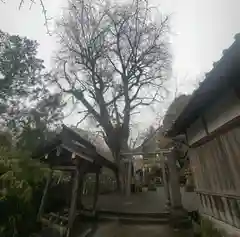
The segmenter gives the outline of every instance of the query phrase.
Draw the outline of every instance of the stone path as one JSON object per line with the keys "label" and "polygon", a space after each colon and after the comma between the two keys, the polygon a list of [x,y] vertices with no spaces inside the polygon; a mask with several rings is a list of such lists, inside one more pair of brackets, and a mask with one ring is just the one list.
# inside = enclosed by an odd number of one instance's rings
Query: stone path
{"label": "stone path", "polygon": [[[99,210],[104,210],[120,212],[136,213],[140,212],[141,213],[157,213],[162,212],[164,211],[165,201],[164,194],[162,189],[157,190],[159,191],[150,191],[145,193],[141,193],[133,194],[129,197],[119,195],[115,194],[104,195],[100,195],[99,198],[97,206],[98,211]],[[83,204],[87,207],[91,206],[92,200],[91,198],[85,198],[83,202]]]}
{"label": "stone path", "polygon": [[[77,235],[73,237],[192,237],[193,235],[192,230],[186,230],[176,231],[168,225],[164,224],[153,225],[155,224],[141,225],[137,224],[125,225],[120,222],[116,221],[110,222],[102,222],[98,223],[94,226],[88,227],[85,225],[85,231],[76,231],[76,233],[82,233],[81,235]],[[156,191],[149,191],[145,193],[141,193],[133,194],[129,197],[114,194],[108,195],[100,195],[98,202],[97,209],[102,210],[113,212],[134,213],[160,213],[165,212],[165,196],[163,187],[159,187]],[[182,188],[182,200],[184,208],[190,211],[197,209],[198,202],[197,197],[195,193],[186,193]],[[92,202],[92,198],[86,196],[82,203],[87,207],[91,207]]]}
{"label": "stone path", "polygon": [[184,230],[178,231],[174,230],[170,227],[167,225],[122,225],[117,222],[112,222],[108,223],[101,223],[93,232],[87,231],[85,232],[85,236],[83,235],[75,236],[78,237],[192,237],[193,235],[192,231],[190,230]]}
{"label": "stone path", "polygon": [[[97,206],[97,210],[105,210],[118,212],[139,213],[158,213],[165,212],[165,196],[163,187],[159,187],[156,191],[149,191],[145,193],[144,192],[135,194],[133,194],[129,197],[119,195],[115,194],[104,195],[100,195]],[[198,202],[197,197],[195,193],[186,193],[182,188],[182,199],[183,205],[188,211],[196,210]],[[91,197],[86,197],[82,200],[85,207],[91,207],[93,201]]]}

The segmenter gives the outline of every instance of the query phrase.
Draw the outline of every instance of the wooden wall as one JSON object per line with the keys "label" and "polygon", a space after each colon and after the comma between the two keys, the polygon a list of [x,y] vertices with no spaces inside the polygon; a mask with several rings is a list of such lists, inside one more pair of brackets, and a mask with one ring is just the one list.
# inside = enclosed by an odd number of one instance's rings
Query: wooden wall
{"label": "wooden wall", "polygon": [[228,122],[234,119],[235,118],[240,116],[240,101],[237,95],[233,89],[225,93],[222,97],[218,98],[216,103],[209,107],[207,111],[203,115],[206,122],[207,129],[209,133],[213,132]]}
{"label": "wooden wall", "polygon": [[189,152],[191,165],[193,172],[197,192],[201,201],[201,212],[208,215],[225,222],[238,228],[240,228],[240,127],[236,127],[231,130],[218,136],[204,144],[196,148],[191,148]]}
{"label": "wooden wall", "polygon": [[197,142],[206,136],[207,136],[207,133],[204,126],[203,122],[201,118],[200,118],[198,119],[194,122],[194,123],[190,125],[189,129],[187,129],[187,133],[188,141],[189,145],[191,145]]}
{"label": "wooden wall", "polygon": [[225,93],[222,97],[218,98],[216,102],[209,106],[206,111],[191,124],[190,123],[186,133],[189,145],[191,146],[200,141],[204,139],[208,136],[212,134],[227,124],[231,121],[237,118],[240,118],[240,100],[233,88]]}

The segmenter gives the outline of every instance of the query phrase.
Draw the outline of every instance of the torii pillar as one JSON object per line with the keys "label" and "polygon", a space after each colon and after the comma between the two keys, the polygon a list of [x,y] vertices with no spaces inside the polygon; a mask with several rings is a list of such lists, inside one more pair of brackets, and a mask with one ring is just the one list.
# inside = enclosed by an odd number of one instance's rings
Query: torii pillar
{"label": "torii pillar", "polygon": [[169,181],[168,174],[166,172],[166,164],[167,166],[165,159],[165,155],[161,155],[161,164],[162,176],[164,188],[165,198],[166,203],[165,204],[165,208],[168,210],[170,207],[170,198]]}

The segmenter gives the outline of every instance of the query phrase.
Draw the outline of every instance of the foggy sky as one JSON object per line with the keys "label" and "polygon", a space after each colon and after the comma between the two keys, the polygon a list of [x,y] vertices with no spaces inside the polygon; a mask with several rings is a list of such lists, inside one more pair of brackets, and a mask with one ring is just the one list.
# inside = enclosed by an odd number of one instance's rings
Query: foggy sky
{"label": "foggy sky", "polygon": [[[196,85],[196,80],[210,70],[214,61],[218,61],[222,55],[222,51],[230,46],[234,39],[234,35],[240,31],[240,21],[238,16],[240,7],[240,0],[163,0],[159,1],[155,0],[150,0],[154,5],[158,5],[163,12],[167,14],[171,14],[172,37],[171,38],[173,59],[173,77],[169,85],[170,89],[174,92],[177,85],[179,93],[191,93]],[[44,25],[44,18],[41,11],[41,7],[37,4],[33,5],[29,11],[30,1],[26,1],[24,6],[19,12],[17,0],[6,0],[6,4],[0,3],[0,29],[11,34],[17,34],[37,40],[40,44],[39,51],[39,57],[45,60],[45,64],[49,69],[51,66],[51,57],[54,50],[56,50],[55,38],[46,34],[46,29]],[[66,0],[46,0],[44,1],[48,16],[54,19],[61,13],[61,8],[66,5]],[[156,118],[155,113],[145,109],[139,117],[139,127],[143,128],[155,122]],[[169,97],[159,108],[158,113],[163,114],[173,97]],[[78,117],[74,115],[66,119],[66,123],[70,123],[75,124]],[[54,24],[49,24],[51,30]]]}

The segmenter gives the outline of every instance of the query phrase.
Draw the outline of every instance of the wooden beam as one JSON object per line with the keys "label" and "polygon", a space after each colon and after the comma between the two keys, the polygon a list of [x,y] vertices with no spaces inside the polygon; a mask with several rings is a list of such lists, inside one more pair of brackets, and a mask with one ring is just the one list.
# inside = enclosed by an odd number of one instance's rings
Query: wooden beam
{"label": "wooden beam", "polygon": [[165,154],[169,154],[171,151],[171,149],[160,149],[153,152],[141,152],[143,151],[139,152],[130,152],[122,153],[120,154],[124,156],[128,156],[143,155],[150,155]]}
{"label": "wooden beam", "polygon": [[72,236],[71,235],[72,228],[77,214],[77,209],[78,207],[77,202],[80,198],[81,201],[81,196],[83,180],[84,174],[87,169],[90,164],[84,160],[81,160],[84,162],[80,163],[78,160],[77,169],[75,170],[75,174],[72,178],[73,180],[72,189],[72,193],[70,207],[69,211],[69,215],[67,231],[66,237]]}
{"label": "wooden beam", "polygon": [[41,202],[38,213],[37,218],[39,220],[40,220],[42,216],[44,211],[44,207],[46,202],[47,194],[50,184],[52,180],[52,176],[53,170],[51,169],[46,181],[46,182],[43,194],[41,201]]}
{"label": "wooden beam", "polygon": [[54,166],[53,168],[54,170],[69,171],[74,171],[78,168],[75,166]]}
{"label": "wooden beam", "polygon": [[72,188],[71,205],[70,203],[69,216],[68,221],[67,232],[66,236],[69,237],[71,234],[71,232],[76,215],[77,197],[79,186],[79,177],[80,175],[79,170],[76,170],[75,172]]}
{"label": "wooden beam", "polygon": [[240,116],[237,117],[223,125],[223,126],[218,128],[212,132],[208,135],[204,137],[198,141],[189,146],[191,147],[189,148],[195,148],[207,143],[208,142],[221,135],[229,131],[230,130],[240,126]]}
{"label": "wooden beam", "polygon": [[95,188],[94,193],[94,199],[93,206],[93,210],[94,214],[96,212],[96,208],[98,199],[99,191],[99,173],[101,172],[97,171],[96,174]]}
{"label": "wooden beam", "polygon": [[199,194],[202,194],[210,196],[217,196],[233,199],[240,199],[240,195],[236,194],[238,193],[232,192],[216,192],[209,190],[211,191],[204,189],[196,189],[195,192]]}
{"label": "wooden beam", "polygon": [[77,201],[77,208],[80,212],[82,208],[83,207],[82,200],[83,191],[84,187],[85,179],[85,172],[82,172],[79,177],[79,187]]}
{"label": "wooden beam", "polygon": [[68,221],[68,218],[67,217],[58,215],[52,212],[51,213],[50,211],[49,216],[52,216],[62,221]]}
{"label": "wooden beam", "polygon": [[61,145],[62,147],[70,152],[74,153],[81,158],[90,162],[93,163],[94,160],[90,157],[82,153],[78,152],[77,152],[73,149],[68,147],[65,145]]}
{"label": "wooden beam", "polygon": [[204,115],[202,115],[201,118],[204,129],[207,135],[209,135],[210,134],[208,128],[206,120]]}

